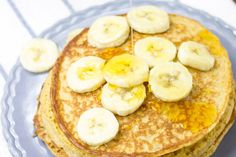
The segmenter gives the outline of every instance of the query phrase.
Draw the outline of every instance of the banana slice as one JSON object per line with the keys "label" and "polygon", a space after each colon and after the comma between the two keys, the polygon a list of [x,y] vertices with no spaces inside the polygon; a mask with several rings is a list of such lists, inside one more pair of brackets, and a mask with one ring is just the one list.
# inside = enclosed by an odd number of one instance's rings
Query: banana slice
{"label": "banana slice", "polygon": [[164,101],[171,102],[177,101],[186,97],[190,92],[192,88],[192,76],[188,69],[179,63],[169,62],[164,62],[166,63],[162,63],[155,67],[150,71],[149,83],[151,87],[151,90],[155,96],[159,98]]}
{"label": "banana slice", "polygon": [[125,116],[134,112],[141,106],[146,96],[146,90],[144,85],[142,84],[134,87],[128,88],[124,88],[118,87],[114,85],[107,83],[102,89],[101,100],[103,107],[121,116]]}
{"label": "banana slice", "polygon": [[198,69],[198,70],[207,71],[211,69],[214,65],[215,60],[208,50],[207,47],[202,44],[195,42],[191,41],[187,41],[187,42],[182,43],[179,48],[178,54],[178,58],[181,63],[187,66]]}
{"label": "banana slice", "polygon": [[105,60],[102,59],[98,57],[92,56],[88,56],[79,59],[73,63],[72,63],[67,72],[66,79],[68,86],[74,91],[79,93],[83,93],[93,91],[100,87],[105,81],[103,77],[102,70],[103,65],[104,67]]}
{"label": "banana slice", "polygon": [[176,48],[174,44],[170,41],[166,39],[158,37],[149,37],[142,39],[138,40],[135,44],[134,50],[134,54],[139,57],[144,59],[144,60],[150,67],[155,66],[159,63],[162,62],[166,62],[171,61],[175,58],[176,54]]}
{"label": "banana slice", "polygon": [[58,49],[56,44],[52,41],[47,39],[35,38],[36,39],[32,39],[23,49],[20,55],[20,61],[23,67],[27,70],[31,72],[37,73],[46,71],[50,69],[54,64],[58,56]]}
{"label": "banana slice", "polygon": [[147,6],[143,6],[135,8],[128,12],[127,16],[130,26],[135,30],[141,33],[151,34],[160,33],[167,31],[169,29],[170,25],[168,13],[154,6],[149,5]]}
{"label": "banana slice", "polygon": [[65,42],[69,43],[69,41],[70,41],[76,36],[80,34],[84,29],[85,28],[78,28],[72,31],[68,34],[67,41]]}
{"label": "banana slice", "polygon": [[86,111],[80,116],[77,126],[77,131],[80,139],[89,145],[96,146],[98,146],[106,143],[110,141],[117,135],[119,128],[119,124],[116,118],[113,113],[103,108],[93,108]]}
{"label": "banana slice", "polygon": [[125,17],[117,16],[105,16],[107,17],[102,17],[96,20],[92,25],[89,30],[88,35],[88,42],[93,46],[98,48],[102,48],[115,47],[120,45],[125,42],[129,35],[130,29],[127,21]]}
{"label": "banana slice", "polygon": [[109,60],[105,65],[103,69],[104,76],[105,80],[109,83],[120,87],[127,88],[135,86],[141,84],[146,81],[148,80],[149,67],[148,66],[144,61],[137,57],[132,55],[127,54],[123,54],[123,55],[116,56]]}

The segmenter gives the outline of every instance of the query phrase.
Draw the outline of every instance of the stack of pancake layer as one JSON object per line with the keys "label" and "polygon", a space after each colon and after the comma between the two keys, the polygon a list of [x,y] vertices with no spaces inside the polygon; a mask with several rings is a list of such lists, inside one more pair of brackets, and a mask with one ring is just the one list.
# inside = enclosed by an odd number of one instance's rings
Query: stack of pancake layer
{"label": "stack of pancake layer", "polygon": [[58,157],[77,157],[81,156],[93,157],[97,156],[122,157],[160,156],[167,157],[204,157],[211,156],[224,136],[232,125],[234,121],[235,99],[234,84],[231,67],[227,52],[216,36],[197,22],[191,19],[177,15],[170,15],[171,24],[169,30],[164,33],[153,35],[147,35],[133,32],[133,42],[148,36],[155,36],[167,38],[174,43],[177,47],[184,41],[191,40],[205,44],[210,50],[216,61],[212,70],[205,72],[187,67],[193,77],[193,89],[188,97],[177,102],[169,103],[160,100],[147,90],[147,96],[141,107],[131,115],[123,117],[115,115],[120,125],[120,129],[118,135],[111,141],[103,145],[96,147],[89,146],[80,140],[76,131],[76,125],[81,114],[88,109],[101,106],[100,98],[101,88],[91,92],[81,94],[73,92],[67,85],[66,80],[66,73],[71,63],[83,56],[98,56],[106,60],[123,53],[132,53],[132,47],[131,37],[122,45],[114,48],[98,49],[89,45],[87,41],[87,35],[88,29],[86,29],[67,44],[50,73],[43,86],[38,100],[39,102],[38,110],[35,116],[34,121],[38,137],[43,140],[54,155]]}

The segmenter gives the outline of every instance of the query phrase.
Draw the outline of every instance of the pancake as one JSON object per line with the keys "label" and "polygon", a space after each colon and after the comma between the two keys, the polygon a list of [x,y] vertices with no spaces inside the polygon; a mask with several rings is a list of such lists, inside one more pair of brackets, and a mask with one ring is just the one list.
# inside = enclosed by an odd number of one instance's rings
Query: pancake
{"label": "pancake", "polygon": [[[212,156],[215,151],[219,145],[223,138],[232,126],[234,122],[234,120],[230,121],[232,122],[229,122],[224,130],[218,138],[214,143],[212,146],[210,146],[208,150],[201,155],[201,157],[208,157]],[[236,117],[232,116],[232,120],[233,119]]]}
{"label": "pancake", "polygon": [[[129,38],[121,47],[102,49],[97,49],[90,46],[87,42],[87,29],[77,36],[67,45],[50,74],[48,80],[43,87],[39,101],[40,106],[35,118],[36,131],[38,135],[49,147],[56,156],[138,156],[182,156],[199,156],[210,149],[211,143],[215,142],[229,122],[234,107],[233,98],[229,98],[232,91],[233,83],[231,65],[226,51],[216,36],[194,20],[178,15],[170,15],[171,23],[170,29],[166,32],[161,34],[153,35],[167,38],[171,41],[178,47],[181,42],[190,40],[199,42],[205,44],[210,50],[216,61],[214,68],[207,72],[203,72],[190,68],[188,68],[193,76],[193,87],[192,91],[188,97],[180,101],[173,103],[164,102],[156,98],[151,92],[147,92],[147,98],[141,107],[134,113],[125,117],[116,116],[120,124],[120,130],[116,138],[108,143],[98,147],[92,147],[87,145],[80,140],[78,136],[75,127],[82,112],[93,107],[101,106],[99,98],[102,89],[97,89],[96,91],[82,94],[74,93],[71,89],[67,87],[66,79],[66,72],[71,63],[81,57],[91,55],[98,56],[107,60],[116,55],[124,53],[132,53],[132,43]],[[149,35],[133,32],[134,42]],[[196,153],[191,151],[196,150]]]}
{"label": "pancake", "polygon": [[[58,157],[70,157],[66,154],[70,154],[70,149],[66,149],[65,143],[69,144],[70,142],[65,138],[61,138],[65,135],[61,132],[57,123],[55,123],[55,117],[51,103],[50,97],[51,73],[45,82],[43,87],[39,99],[39,107],[36,115],[34,120],[37,134],[43,140],[54,155]],[[162,157],[185,157],[196,156],[200,157],[203,153],[202,157],[206,154],[212,154],[228,130],[234,122],[234,114],[233,110],[235,106],[235,95],[233,92],[225,112],[220,121],[213,130],[202,139],[196,143],[188,147],[183,148],[174,152],[165,155]],[[73,145],[70,146],[73,147]]]}

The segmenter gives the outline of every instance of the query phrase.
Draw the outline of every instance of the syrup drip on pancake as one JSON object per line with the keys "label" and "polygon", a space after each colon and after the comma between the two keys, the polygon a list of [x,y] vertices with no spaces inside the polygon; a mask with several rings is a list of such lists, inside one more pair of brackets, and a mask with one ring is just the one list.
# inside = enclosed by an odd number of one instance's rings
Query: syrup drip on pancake
{"label": "syrup drip on pancake", "polygon": [[169,103],[164,103],[160,102],[157,106],[159,112],[173,122],[179,123],[183,124],[183,127],[188,130],[190,130],[194,133],[195,133],[213,124],[217,117],[217,110],[215,105],[213,104],[201,102],[190,102],[186,101],[181,104]]}
{"label": "syrup drip on pancake", "polygon": [[217,45],[221,44],[220,43],[219,39],[209,31],[205,29],[205,30],[200,31],[197,36],[195,36],[194,40],[197,41],[202,42],[200,43],[207,45],[210,50],[211,53],[215,55],[221,55],[224,51],[223,47]]}
{"label": "syrup drip on pancake", "polygon": [[[133,54],[134,50],[134,34],[133,36],[134,32],[134,31],[132,27],[130,27],[130,31],[131,45],[131,51]],[[132,9],[133,5],[133,0],[129,0],[130,9]]]}

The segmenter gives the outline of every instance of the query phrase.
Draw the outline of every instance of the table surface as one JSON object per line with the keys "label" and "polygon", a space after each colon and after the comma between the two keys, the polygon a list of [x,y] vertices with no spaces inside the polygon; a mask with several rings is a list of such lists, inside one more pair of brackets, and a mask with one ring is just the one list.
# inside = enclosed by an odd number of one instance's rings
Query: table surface
{"label": "table surface", "polygon": [[[91,6],[101,4],[112,0],[93,0],[91,5],[91,1],[85,0],[49,0],[51,1],[43,0],[30,0],[32,1],[24,0],[6,0],[4,1],[0,1],[0,14],[5,16],[0,16],[1,23],[0,30],[0,48],[3,52],[0,52],[0,71],[5,74],[2,77],[0,74],[0,97],[2,97],[4,84],[8,74],[10,70],[16,61],[18,57],[22,47],[26,42],[32,38],[37,36],[44,30],[52,25],[59,20],[68,16],[79,10],[81,10]],[[236,15],[236,4],[231,0],[179,0],[182,2],[193,7],[206,11],[215,16],[219,17],[226,22],[232,26],[236,27],[236,19],[234,15]],[[9,152],[5,141],[2,134],[2,127],[0,121],[0,157],[11,157]],[[0,115],[1,113],[1,106],[0,108]],[[54,9],[52,12],[52,7]]]}

